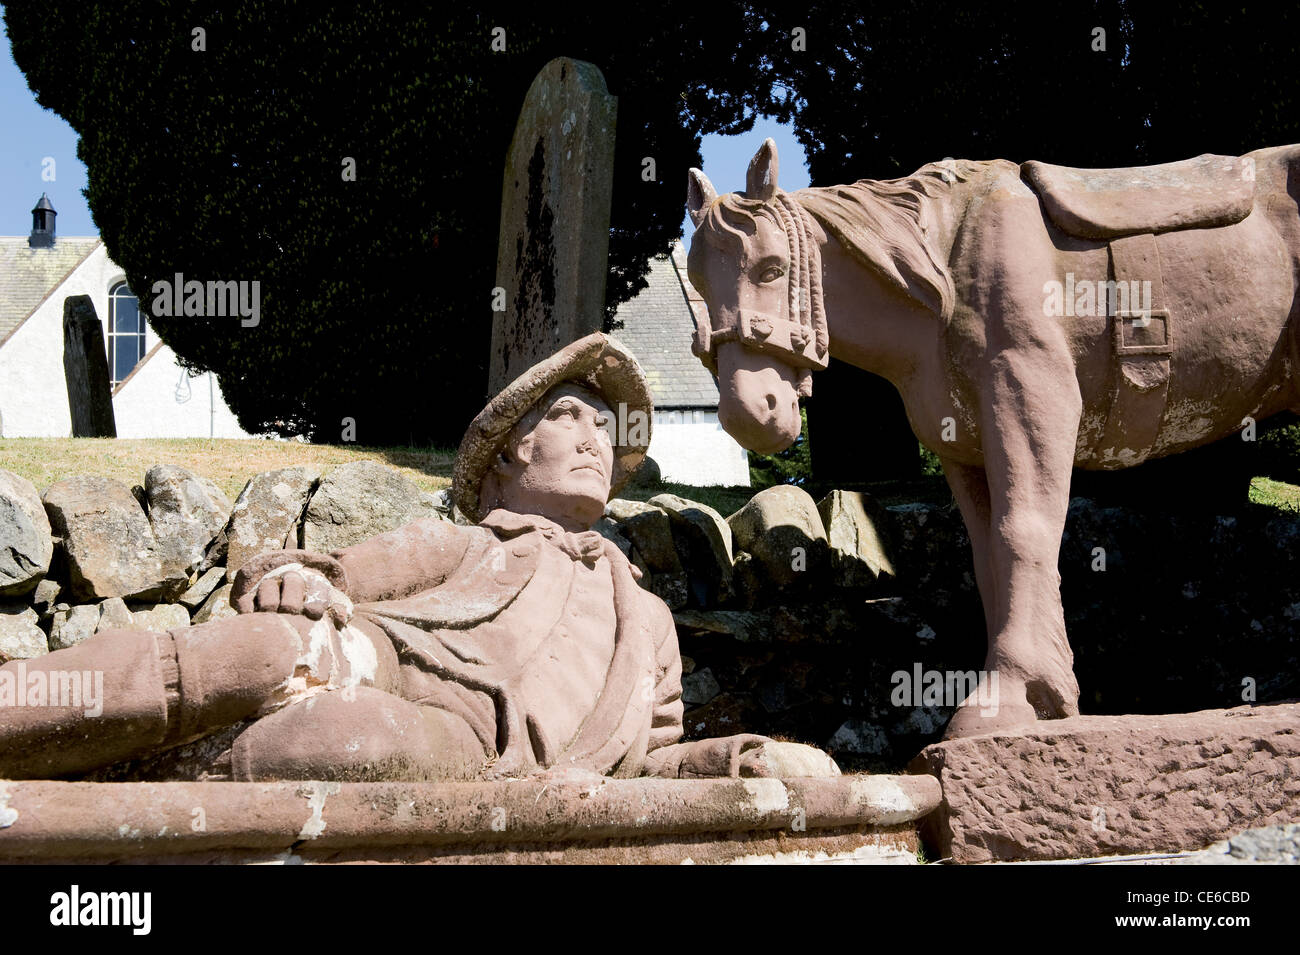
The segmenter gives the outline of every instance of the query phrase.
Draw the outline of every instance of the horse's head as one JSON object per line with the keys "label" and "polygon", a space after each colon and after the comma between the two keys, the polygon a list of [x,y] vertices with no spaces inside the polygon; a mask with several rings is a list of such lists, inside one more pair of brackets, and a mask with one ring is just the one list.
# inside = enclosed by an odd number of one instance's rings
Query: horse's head
{"label": "horse's head", "polygon": [[790,447],[801,431],[798,397],[811,395],[811,372],[826,367],[828,345],[820,291],[820,262],[816,244],[810,239],[808,214],[777,187],[778,161],[774,142],[768,138],[749,165],[745,194],[719,196],[701,170],[690,170],[687,208],[696,227],[688,262],[690,279],[708,304],[710,324],[697,326],[693,351],[719,378],[719,419],[726,431],[747,449],[767,454]]}

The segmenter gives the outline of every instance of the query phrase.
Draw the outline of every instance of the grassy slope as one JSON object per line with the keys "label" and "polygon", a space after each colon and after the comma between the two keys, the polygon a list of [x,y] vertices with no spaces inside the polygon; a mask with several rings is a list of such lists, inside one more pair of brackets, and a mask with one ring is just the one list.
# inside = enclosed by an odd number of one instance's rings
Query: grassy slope
{"label": "grassy slope", "polygon": [[40,492],[59,479],[77,475],[93,475],[111,478],[130,486],[143,483],[145,472],[155,464],[178,464],[214,481],[232,500],[255,473],[278,468],[310,464],[324,471],[349,461],[374,459],[400,472],[424,490],[434,491],[449,486],[454,451],[412,448],[374,448],[304,444],[299,442],[238,439],[164,439],[142,440],[110,439],[0,439],[0,466],[29,479]]}

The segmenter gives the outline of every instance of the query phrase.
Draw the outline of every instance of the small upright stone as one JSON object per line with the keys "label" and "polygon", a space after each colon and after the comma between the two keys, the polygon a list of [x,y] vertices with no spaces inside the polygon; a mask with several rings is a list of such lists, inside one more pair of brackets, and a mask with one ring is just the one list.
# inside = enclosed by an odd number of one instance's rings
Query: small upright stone
{"label": "small upright stone", "polygon": [[116,437],[111,381],[104,343],[103,326],[95,311],[92,299],[87,294],[65,297],[63,312],[64,353],[63,362],[73,437]]}

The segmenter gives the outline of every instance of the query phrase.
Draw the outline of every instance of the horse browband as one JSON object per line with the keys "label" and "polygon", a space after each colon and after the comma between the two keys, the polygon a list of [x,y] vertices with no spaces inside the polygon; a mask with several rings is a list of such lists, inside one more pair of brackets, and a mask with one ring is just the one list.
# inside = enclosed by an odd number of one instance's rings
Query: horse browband
{"label": "horse browband", "polygon": [[800,393],[811,394],[811,372],[826,369],[828,361],[828,337],[821,281],[820,249],[812,238],[806,211],[784,192],[779,190],[767,207],[786,235],[790,254],[788,314],[799,316],[798,322],[747,309],[737,309],[735,323],[716,328],[711,327],[714,317],[710,312],[710,323],[697,323],[691,352],[716,376],[716,348],[723,344],[734,341],[752,350],[771,355],[800,370]]}

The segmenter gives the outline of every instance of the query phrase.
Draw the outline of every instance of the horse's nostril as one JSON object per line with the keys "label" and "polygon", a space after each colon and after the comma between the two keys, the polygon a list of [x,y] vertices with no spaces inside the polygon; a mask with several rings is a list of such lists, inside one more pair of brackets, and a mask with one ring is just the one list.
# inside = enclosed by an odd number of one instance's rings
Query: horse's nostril
{"label": "horse's nostril", "polygon": [[775,394],[769,393],[766,397],[769,412],[776,409],[777,403],[777,399]]}

